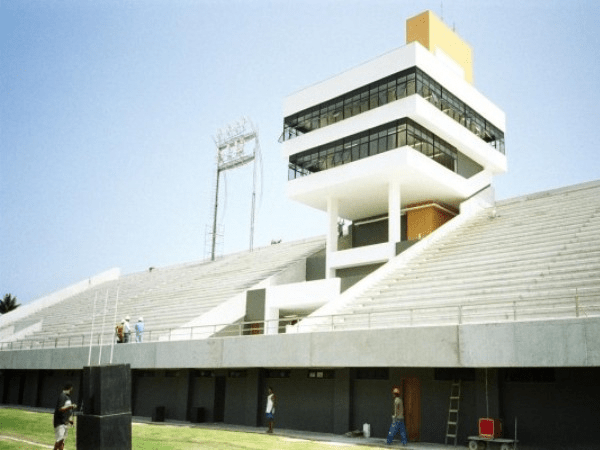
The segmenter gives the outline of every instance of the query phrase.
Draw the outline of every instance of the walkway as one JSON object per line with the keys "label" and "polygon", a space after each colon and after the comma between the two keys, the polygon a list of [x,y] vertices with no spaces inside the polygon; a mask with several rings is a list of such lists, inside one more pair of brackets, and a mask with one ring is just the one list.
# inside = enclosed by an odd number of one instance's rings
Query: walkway
{"label": "walkway", "polygon": [[[342,435],[276,428],[275,435],[292,439],[334,443],[340,444],[340,446],[350,446],[359,445],[380,448],[400,448],[410,450],[454,450],[457,448],[465,448],[465,446],[459,446],[455,447],[441,444],[423,443],[410,443],[405,447],[401,446],[398,435],[398,441],[394,441],[391,446],[387,446],[384,438],[378,438],[350,437]],[[220,423],[203,423],[193,424],[189,422],[167,420],[163,423],[152,422],[150,418],[135,416],[133,419],[134,423],[150,423],[158,425],[185,426],[195,428],[201,428],[226,431],[249,433],[265,433],[266,428],[255,427]]]}

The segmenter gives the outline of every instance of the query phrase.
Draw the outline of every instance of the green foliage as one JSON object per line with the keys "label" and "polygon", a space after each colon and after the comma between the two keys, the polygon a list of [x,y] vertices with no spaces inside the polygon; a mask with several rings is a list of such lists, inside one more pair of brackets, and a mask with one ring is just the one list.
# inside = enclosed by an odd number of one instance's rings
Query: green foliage
{"label": "green foliage", "polygon": [[13,296],[9,293],[7,293],[7,295],[6,293],[1,301],[0,299],[0,314],[4,314],[9,312],[15,309],[21,305],[17,303],[17,298]]}

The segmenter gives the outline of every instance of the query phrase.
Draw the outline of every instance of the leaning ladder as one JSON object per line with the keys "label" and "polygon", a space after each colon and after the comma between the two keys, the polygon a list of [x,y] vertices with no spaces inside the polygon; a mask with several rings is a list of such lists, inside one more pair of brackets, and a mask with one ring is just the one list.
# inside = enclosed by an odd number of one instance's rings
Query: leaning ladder
{"label": "leaning ladder", "polygon": [[445,443],[447,446],[449,442],[449,438],[454,438],[454,446],[457,446],[458,425],[459,409],[460,403],[461,383],[461,379],[453,381],[451,386],[449,410],[448,416],[446,436],[445,439]]}

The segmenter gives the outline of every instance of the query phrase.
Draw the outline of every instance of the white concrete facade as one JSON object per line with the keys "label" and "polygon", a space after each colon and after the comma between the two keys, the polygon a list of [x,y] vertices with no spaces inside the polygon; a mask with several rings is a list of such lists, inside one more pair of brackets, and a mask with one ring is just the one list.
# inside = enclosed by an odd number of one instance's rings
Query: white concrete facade
{"label": "white concrete facade", "polygon": [[[600,366],[600,318],[584,318],[579,319],[468,325],[394,328],[375,330],[266,335],[168,342],[157,342],[132,345],[119,345],[114,348],[113,364],[131,364],[132,369],[189,368],[261,368],[360,367],[379,366],[383,360],[390,367],[594,367]],[[3,351],[1,369],[37,370],[42,369],[79,369],[87,364],[89,347]],[[110,346],[104,346],[99,363],[107,364],[110,357]],[[403,351],[389,352],[390,342],[403,342]],[[94,346],[91,361],[99,361],[100,347]]]}
{"label": "white concrete facade", "polygon": [[340,295],[340,278],[330,278],[323,280],[307,281],[276,286],[272,286],[266,289],[265,310],[265,334],[279,334],[278,320],[287,313],[294,314],[306,314],[314,311]]}
{"label": "white concrete facade", "polygon": [[[364,264],[385,262],[394,256],[394,243],[401,241],[401,211],[408,205],[424,202],[435,201],[459,208],[462,201],[491,185],[493,176],[507,171],[506,156],[420,95],[410,95],[290,139],[283,141],[283,155],[286,159],[318,147],[406,118],[410,119],[446,142],[481,168],[475,175],[464,177],[440,164],[411,146],[404,146],[288,181],[287,197],[327,213],[327,277],[334,277],[336,269]],[[286,117],[336,98],[389,76],[414,67],[418,68],[503,132],[505,128],[505,114],[455,71],[448,70],[448,63],[443,56],[431,53],[418,42],[414,42],[297,92],[285,98],[283,112]],[[345,250],[343,255],[337,255],[337,219],[355,220],[388,215],[388,244],[379,244],[368,249]]]}
{"label": "white concrete facade", "polygon": [[284,117],[353,90],[377,80],[414,66],[418,66],[489,120],[505,132],[505,113],[490,101],[459,75],[447,69],[447,64],[427,50],[417,41],[394,50],[321,82],[316,83],[285,98],[283,108]]}
{"label": "white concrete facade", "polygon": [[288,157],[320,145],[340,139],[346,136],[361,132],[401,118],[407,117],[412,119],[459,149],[463,154],[476,161],[486,169],[496,174],[505,172],[507,168],[506,157],[432,105],[420,96],[412,95],[339,122],[284,142],[284,156]]}

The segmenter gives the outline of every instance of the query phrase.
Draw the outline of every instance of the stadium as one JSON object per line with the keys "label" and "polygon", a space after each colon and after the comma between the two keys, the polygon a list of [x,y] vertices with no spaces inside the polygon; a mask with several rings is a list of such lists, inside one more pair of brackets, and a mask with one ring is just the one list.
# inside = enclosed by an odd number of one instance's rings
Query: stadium
{"label": "stadium", "polygon": [[[328,214],[325,235],[287,242],[202,261],[122,275],[118,269],[97,274],[0,317],[0,391],[2,404],[53,408],[56,394],[65,382],[81,383],[84,366],[107,364],[131,364],[132,415],[164,420],[220,422],[262,427],[268,386],[278,394],[277,427],[340,434],[369,425],[373,436],[385,438],[390,422],[390,391],[394,385],[402,388],[409,440],[419,442],[466,444],[481,417],[501,418],[506,436],[511,436],[517,418],[519,441],[549,448],[597,445],[600,383],[600,180],[499,201],[494,196],[493,177],[507,171],[504,113],[473,86],[471,47],[429,11],[406,20],[406,45],[288,96],[284,101],[282,153],[289,162],[287,197]],[[126,316],[145,323],[142,343],[115,344],[115,324]]]}

